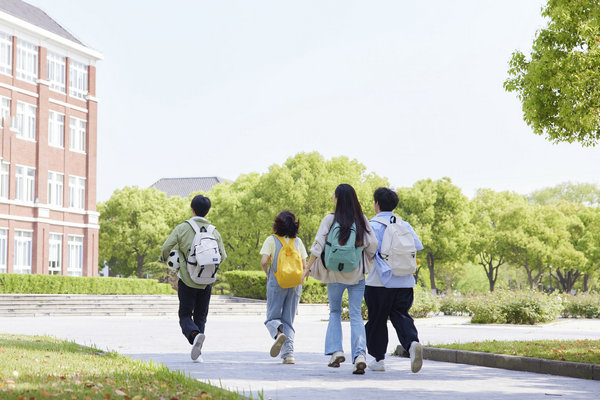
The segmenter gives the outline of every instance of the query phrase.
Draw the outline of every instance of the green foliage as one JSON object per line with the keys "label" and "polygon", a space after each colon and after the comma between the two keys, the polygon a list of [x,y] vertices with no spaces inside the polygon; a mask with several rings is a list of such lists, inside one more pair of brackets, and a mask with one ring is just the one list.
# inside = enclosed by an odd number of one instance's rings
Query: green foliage
{"label": "green foliage", "polygon": [[439,297],[439,310],[445,315],[452,315],[456,316],[465,315],[472,315],[469,307],[470,299],[467,297],[459,295],[447,295]]}
{"label": "green foliage", "polygon": [[56,398],[61,399],[78,399],[99,400],[120,398],[137,400],[146,399],[246,399],[247,397],[199,381],[188,376],[182,372],[169,370],[166,366],[131,359],[113,352],[107,353],[96,348],[83,346],[46,336],[21,336],[0,334],[0,346],[2,353],[0,360],[0,397],[4,400]]}
{"label": "green foliage", "polygon": [[311,277],[307,281],[303,283],[302,293],[300,301],[302,303],[306,303],[315,304],[317,303],[324,304],[328,303],[327,287],[326,284],[319,281]]}
{"label": "green foliage", "polygon": [[556,319],[560,314],[562,307],[560,297],[532,291],[519,292],[515,291],[497,291],[490,295],[486,296],[479,296],[469,299],[468,308],[473,314],[471,322],[476,323],[498,323],[521,324],[533,324],[550,321]]}
{"label": "green foliage", "polygon": [[266,293],[267,277],[263,271],[239,271],[228,271],[222,274],[223,276],[229,284],[230,290],[232,295],[238,297],[266,300]]}
{"label": "green foliage", "polygon": [[537,190],[528,195],[529,200],[534,203],[545,205],[550,204],[556,204],[562,201],[579,204],[584,204],[588,206],[600,206],[600,186],[593,184],[576,183],[566,182],[553,187]]}
{"label": "green foliage", "polygon": [[287,159],[283,165],[272,165],[267,173],[242,175],[235,182],[216,185],[208,194],[213,204],[210,220],[218,228],[224,239],[229,257],[221,267],[227,269],[260,270],[260,256],[259,251],[265,239],[271,234],[274,217],[283,210],[292,210],[300,222],[299,236],[308,249],[311,245],[323,217],[333,211],[333,192],[340,183],[350,183],[355,189],[365,213],[372,213],[372,196],[375,189],[380,186],[388,186],[387,180],[367,172],[365,166],[356,161],[341,157],[326,160],[318,153],[300,153]]}
{"label": "green foliage", "polygon": [[469,220],[470,216],[468,199],[462,194],[460,189],[452,184],[450,178],[445,178],[435,181],[430,179],[418,181],[410,188],[403,188],[398,190],[399,202],[397,211],[402,218],[409,222],[417,233],[425,249],[419,253],[423,265],[426,265],[430,273],[430,286],[432,290],[437,290],[436,281],[436,264],[442,269],[453,263],[466,260],[468,256],[468,247],[471,236]]}
{"label": "green foliage", "polygon": [[435,296],[429,291],[418,285],[414,287],[414,301],[412,306],[409,312],[410,315],[416,318],[423,318],[433,313],[437,313],[439,310],[439,303],[436,296]]}
{"label": "green foliage", "polygon": [[162,283],[152,279],[111,278],[89,277],[77,277],[50,275],[27,274],[0,274],[0,293],[13,293],[28,294],[32,293],[41,294],[121,294],[129,295],[140,294],[176,294],[170,285]]}
{"label": "green foliage", "polygon": [[157,268],[154,264],[160,255],[160,248],[173,228],[191,215],[188,201],[176,196],[168,198],[165,193],[154,188],[142,189],[134,186],[116,190],[108,201],[98,204],[100,230],[99,235],[99,258],[100,268],[104,267],[104,261],[108,264],[113,274],[142,277],[151,270]]}
{"label": "green foliage", "polygon": [[548,20],[548,27],[538,31],[534,40],[531,54],[528,57],[519,51],[513,53],[508,73],[509,77],[504,84],[505,90],[516,92],[523,105],[524,118],[536,134],[543,135],[552,142],[578,142],[585,146],[594,146],[600,141],[600,88],[598,84],[600,80],[600,6],[597,0],[549,0],[541,14]]}
{"label": "green foliage", "polygon": [[600,294],[588,294],[573,296],[566,296],[563,300],[563,316],[568,317],[577,318],[581,317],[586,318],[600,318]]}

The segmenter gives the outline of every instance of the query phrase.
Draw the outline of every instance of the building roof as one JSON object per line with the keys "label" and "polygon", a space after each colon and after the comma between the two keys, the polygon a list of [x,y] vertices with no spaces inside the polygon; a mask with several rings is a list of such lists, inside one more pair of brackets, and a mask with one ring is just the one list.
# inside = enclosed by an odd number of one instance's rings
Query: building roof
{"label": "building roof", "polygon": [[223,182],[228,182],[229,180],[219,177],[190,177],[186,178],[162,178],[149,187],[154,187],[166,193],[168,197],[174,196],[187,197],[191,194],[199,191],[208,192],[215,184]]}
{"label": "building roof", "polygon": [[48,31],[74,42],[83,45],[80,41],[64,28],[40,9],[20,0],[0,0],[0,10],[5,12],[15,17]]}

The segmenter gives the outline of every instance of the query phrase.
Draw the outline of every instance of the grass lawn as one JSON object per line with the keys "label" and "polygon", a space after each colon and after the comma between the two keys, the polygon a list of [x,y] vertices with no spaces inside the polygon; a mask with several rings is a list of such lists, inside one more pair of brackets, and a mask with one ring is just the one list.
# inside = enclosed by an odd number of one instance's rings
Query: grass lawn
{"label": "grass lawn", "polygon": [[126,399],[134,400],[151,399],[181,400],[186,399],[244,399],[241,395],[197,381],[181,373],[168,370],[165,366],[133,360],[113,352],[107,352],[46,336],[23,336],[0,334],[0,398],[4,400],[57,399],[87,400]]}
{"label": "grass lawn", "polygon": [[432,347],[450,348],[453,349],[512,355],[566,361],[580,362],[585,363],[600,364],[600,340],[548,340],[526,341],[495,341],[491,341],[464,343],[459,343],[444,345],[437,345]]}

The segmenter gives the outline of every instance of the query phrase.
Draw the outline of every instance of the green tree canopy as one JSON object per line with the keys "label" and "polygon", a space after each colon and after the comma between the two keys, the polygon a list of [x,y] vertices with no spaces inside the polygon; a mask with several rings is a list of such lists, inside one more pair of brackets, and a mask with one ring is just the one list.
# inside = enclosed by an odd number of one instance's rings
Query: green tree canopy
{"label": "green tree canopy", "polygon": [[116,190],[108,201],[98,204],[100,232],[99,237],[99,262],[101,268],[107,261],[112,273],[124,276],[132,276],[143,277],[153,263],[158,259],[160,252],[160,247],[175,226],[191,215],[188,199],[183,199],[176,196],[168,198],[165,193],[154,188],[142,189],[134,186]]}
{"label": "green tree canopy", "polygon": [[528,196],[531,201],[540,204],[556,204],[561,201],[567,201],[573,203],[580,203],[589,206],[600,206],[600,186],[593,184],[579,184],[568,182],[552,187],[541,189],[533,192]]}
{"label": "green tree canopy", "polygon": [[434,181],[430,179],[418,181],[410,188],[403,188],[398,190],[399,204],[397,208],[400,216],[411,224],[419,236],[424,247],[423,253],[426,257],[430,278],[431,290],[437,293],[436,276],[436,263],[449,265],[457,261],[464,261],[468,256],[468,248],[471,237],[469,220],[470,216],[468,199],[464,196],[459,188],[452,184],[449,177]]}
{"label": "green tree canopy", "polygon": [[549,0],[541,13],[548,21],[548,27],[538,31],[533,43],[531,54],[527,56],[520,51],[513,53],[508,73],[509,77],[504,84],[505,90],[517,93],[523,105],[524,119],[536,134],[543,135],[552,142],[578,142],[585,146],[595,146],[600,140],[600,62],[600,5],[597,0]]}

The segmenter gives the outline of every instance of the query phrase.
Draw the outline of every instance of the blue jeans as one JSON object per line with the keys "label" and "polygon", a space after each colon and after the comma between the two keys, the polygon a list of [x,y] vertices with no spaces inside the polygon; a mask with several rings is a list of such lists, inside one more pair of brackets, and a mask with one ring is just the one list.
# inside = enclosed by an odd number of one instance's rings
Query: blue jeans
{"label": "blue jeans", "polygon": [[265,325],[267,328],[271,337],[275,338],[279,329],[286,335],[287,339],[282,348],[280,354],[281,358],[294,354],[294,340],[295,332],[293,324],[302,290],[302,285],[285,289],[280,287],[272,271],[269,271],[267,286],[267,309]]}
{"label": "blue jeans", "polygon": [[342,340],[341,311],[342,313],[342,297],[344,290],[348,290],[351,333],[351,339],[352,361],[359,355],[365,355],[366,351],[366,338],[365,329],[361,313],[362,301],[365,289],[365,279],[354,285],[338,283],[328,283],[327,288],[329,303],[330,313],[325,342],[325,354],[330,355],[337,351],[343,351]]}

